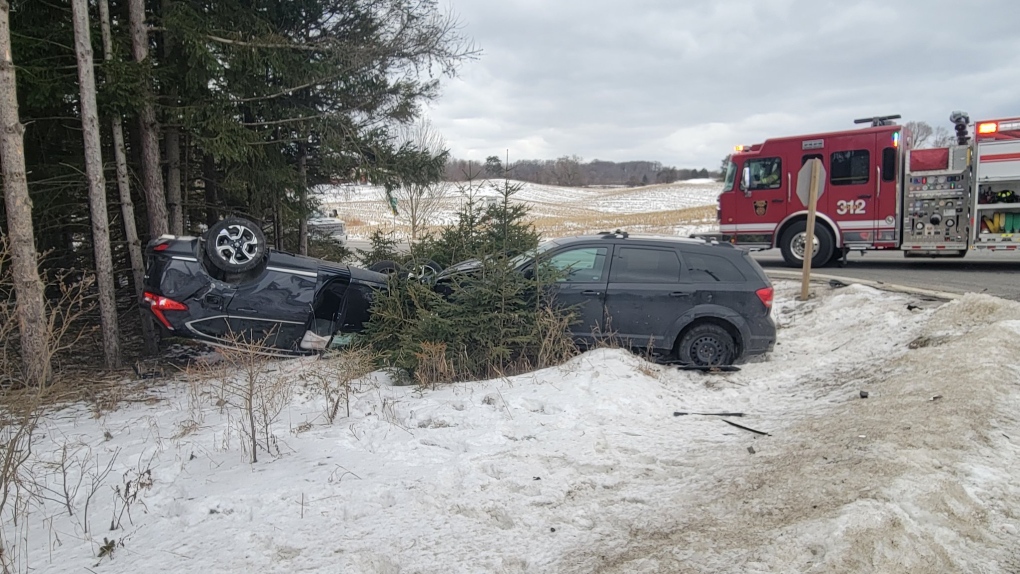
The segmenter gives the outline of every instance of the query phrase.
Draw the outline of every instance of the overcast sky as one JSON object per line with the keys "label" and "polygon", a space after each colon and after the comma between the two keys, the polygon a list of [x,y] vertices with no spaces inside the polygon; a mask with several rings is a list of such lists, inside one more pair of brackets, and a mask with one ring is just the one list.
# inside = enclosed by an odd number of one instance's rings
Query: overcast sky
{"label": "overcast sky", "polygon": [[514,159],[553,159],[566,155],[614,161],[653,160],[666,165],[715,169],[734,145],[756,143],[768,137],[851,128],[853,118],[892,114],[949,128],[948,116],[956,108],[969,112],[973,120],[1020,114],[1020,0],[446,0],[483,55],[464,65],[458,78],[445,81],[442,97],[428,112],[457,158],[484,160],[489,154]]}

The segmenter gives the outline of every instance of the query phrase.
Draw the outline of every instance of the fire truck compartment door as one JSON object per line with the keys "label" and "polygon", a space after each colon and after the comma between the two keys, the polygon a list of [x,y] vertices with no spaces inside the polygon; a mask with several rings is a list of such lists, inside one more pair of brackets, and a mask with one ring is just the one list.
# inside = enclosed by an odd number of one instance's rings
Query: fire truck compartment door
{"label": "fire truck compartment door", "polygon": [[1014,180],[1020,180],[1020,141],[995,141],[978,143],[978,178],[979,182]]}

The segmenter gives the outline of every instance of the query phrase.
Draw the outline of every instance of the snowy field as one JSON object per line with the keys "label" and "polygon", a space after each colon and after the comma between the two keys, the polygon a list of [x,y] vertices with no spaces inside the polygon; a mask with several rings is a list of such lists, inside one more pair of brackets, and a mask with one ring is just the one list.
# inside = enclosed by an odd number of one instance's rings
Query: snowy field
{"label": "snowy field", "polygon": [[[276,363],[278,380],[299,382],[273,430],[279,452],[250,465],[238,435],[238,413],[217,403],[217,383],[151,382],[110,409],[75,404],[47,417],[32,467],[50,489],[49,500],[36,502],[27,523],[2,525],[18,541],[19,560],[39,573],[156,572],[524,573],[783,572],[1010,573],[1020,569],[1020,304],[974,294],[942,305],[866,288],[815,286],[815,299],[795,302],[796,285],[779,282],[775,311],[780,343],[768,359],[727,374],[706,374],[653,365],[622,350],[596,349],[559,367],[507,379],[458,384],[432,391],[394,385],[380,372],[355,385],[350,414],[327,424],[320,395],[299,383],[317,364],[311,358]],[[739,412],[745,416],[680,415],[674,412]],[[62,496],[66,484],[82,486],[71,497]],[[769,434],[761,435],[729,425],[726,420]],[[99,557],[106,538],[113,553]],[[128,482],[136,498],[122,496]],[[106,477],[89,487],[109,464]]]}
{"label": "snowy field", "polygon": [[[640,187],[603,189],[562,187],[520,182],[508,182],[522,189],[514,194],[513,200],[526,204],[536,225],[545,236],[592,232],[620,227],[636,232],[686,235],[690,233],[715,229],[715,205],[722,186],[720,182],[706,179]],[[326,214],[336,210],[340,218],[347,221],[349,233],[354,236],[366,237],[378,228],[391,229],[405,223],[401,215],[394,217],[386,202],[383,188],[375,186],[339,185],[318,187],[315,194]],[[432,219],[433,225],[453,224],[457,212],[468,198],[466,191],[451,184],[444,203]],[[506,184],[501,179],[479,183],[470,191],[477,201],[496,200],[498,189]],[[687,213],[693,208],[706,208],[697,213]],[[398,213],[406,212],[398,207]]]}

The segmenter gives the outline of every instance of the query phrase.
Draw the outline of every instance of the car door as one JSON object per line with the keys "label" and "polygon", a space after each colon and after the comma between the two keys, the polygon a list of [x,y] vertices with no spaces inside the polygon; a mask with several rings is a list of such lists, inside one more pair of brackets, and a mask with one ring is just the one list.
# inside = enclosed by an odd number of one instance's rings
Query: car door
{"label": "car door", "polygon": [[237,285],[234,293],[227,304],[227,314],[232,336],[239,336],[251,341],[258,341],[265,345],[283,348],[296,348],[310,321],[317,280],[317,273],[309,269],[293,256],[273,252],[270,256],[270,262],[257,277]]}
{"label": "car door", "polygon": [[558,279],[556,286],[556,303],[560,306],[575,307],[578,318],[571,326],[571,333],[577,339],[589,343],[593,342],[598,334],[604,332],[604,307],[608,269],[608,261],[612,245],[608,244],[576,244],[547,254],[547,263],[557,271]]}
{"label": "car door", "polygon": [[790,174],[784,172],[782,157],[774,156],[746,159],[743,168],[748,176],[746,183],[742,176],[737,186],[742,197],[734,196],[737,201],[737,222],[736,227],[740,242],[749,243],[770,243],[775,229],[790,211]]}
{"label": "car door", "polygon": [[657,348],[671,348],[673,343],[669,336],[671,327],[677,319],[691,308],[694,290],[691,284],[682,281],[682,265],[677,249],[666,247],[618,244],[612,257],[606,295],[606,325],[616,336],[634,346]]}

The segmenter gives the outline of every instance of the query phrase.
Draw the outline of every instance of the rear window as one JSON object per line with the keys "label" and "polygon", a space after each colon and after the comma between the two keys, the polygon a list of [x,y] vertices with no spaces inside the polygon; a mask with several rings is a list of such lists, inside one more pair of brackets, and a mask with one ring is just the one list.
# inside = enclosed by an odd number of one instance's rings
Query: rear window
{"label": "rear window", "polygon": [[684,258],[689,271],[690,281],[695,282],[744,282],[745,278],[738,268],[728,259],[720,256],[705,254],[685,253]]}
{"label": "rear window", "polygon": [[675,250],[637,247],[618,247],[610,272],[610,282],[621,283],[676,283],[680,281],[681,267],[679,258]]}

